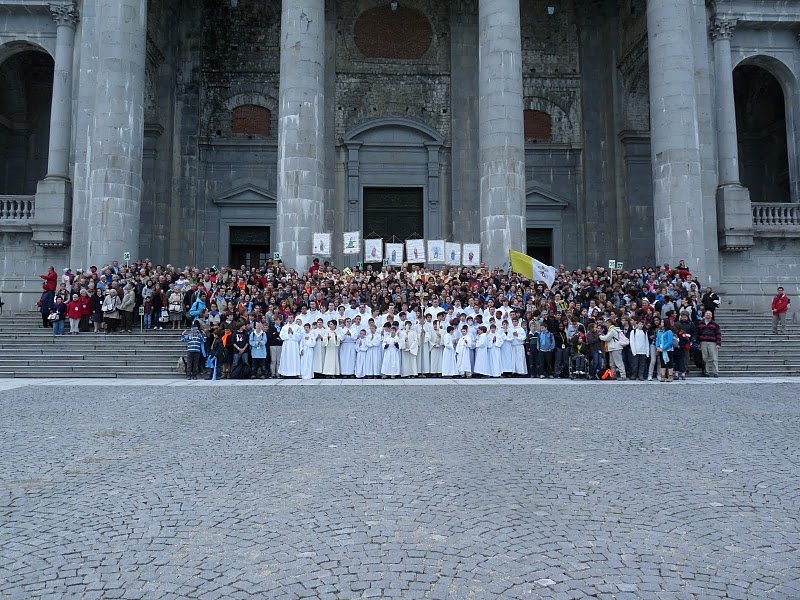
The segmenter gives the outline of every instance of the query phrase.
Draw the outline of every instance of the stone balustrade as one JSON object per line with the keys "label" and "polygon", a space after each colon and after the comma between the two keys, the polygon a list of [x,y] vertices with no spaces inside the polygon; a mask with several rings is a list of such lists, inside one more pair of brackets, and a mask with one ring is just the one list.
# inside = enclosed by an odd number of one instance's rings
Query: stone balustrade
{"label": "stone balustrade", "polygon": [[0,195],[0,220],[7,220],[24,221],[31,220],[34,216],[35,196],[11,195]]}
{"label": "stone balustrade", "polygon": [[794,203],[752,203],[752,209],[754,233],[758,237],[800,237],[800,204]]}

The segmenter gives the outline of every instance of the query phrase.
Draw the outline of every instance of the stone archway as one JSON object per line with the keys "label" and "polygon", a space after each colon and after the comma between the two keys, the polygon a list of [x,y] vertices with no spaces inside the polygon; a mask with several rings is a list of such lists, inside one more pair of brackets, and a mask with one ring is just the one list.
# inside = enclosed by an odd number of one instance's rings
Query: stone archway
{"label": "stone archway", "polygon": [[5,58],[0,64],[0,195],[22,195],[31,196],[36,193],[37,182],[45,176],[47,171],[54,64],[52,57],[39,47],[27,43],[14,46],[14,52],[3,53]]}
{"label": "stone archway", "polygon": [[746,63],[736,67],[733,72],[734,92],[736,107],[737,135],[739,148],[741,183],[749,189],[751,201],[755,203],[791,202],[791,192],[787,129],[787,107],[781,83],[772,73],[758,64]]}

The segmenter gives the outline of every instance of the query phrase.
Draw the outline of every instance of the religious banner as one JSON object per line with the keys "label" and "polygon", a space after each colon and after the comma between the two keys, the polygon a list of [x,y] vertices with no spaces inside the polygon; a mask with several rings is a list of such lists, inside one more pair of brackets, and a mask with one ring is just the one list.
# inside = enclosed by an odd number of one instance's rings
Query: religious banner
{"label": "religious banner", "polygon": [[393,266],[402,266],[403,262],[403,243],[386,243],[386,257],[388,260],[388,265]]}
{"label": "religious banner", "polygon": [[354,231],[352,232],[345,232],[343,236],[343,253],[346,255],[360,254],[360,231]]}
{"label": "religious banner", "polygon": [[425,263],[425,242],[421,239],[409,239],[405,241],[406,247],[406,256],[409,263]]}
{"label": "religious banner", "polygon": [[436,264],[441,264],[445,262],[445,240],[428,240],[427,245],[427,259],[429,263]]}
{"label": "religious banner", "polygon": [[480,244],[463,244],[463,266],[475,267],[480,266],[480,256],[481,248]]}
{"label": "religious banner", "polygon": [[376,239],[364,239],[364,263],[381,263],[383,260],[383,241],[380,237]]}
{"label": "religious banner", "polygon": [[461,246],[459,243],[445,242],[445,264],[448,266],[461,266]]}
{"label": "religious banner", "polygon": [[331,233],[313,233],[312,254],[319,256],[331,256]]}

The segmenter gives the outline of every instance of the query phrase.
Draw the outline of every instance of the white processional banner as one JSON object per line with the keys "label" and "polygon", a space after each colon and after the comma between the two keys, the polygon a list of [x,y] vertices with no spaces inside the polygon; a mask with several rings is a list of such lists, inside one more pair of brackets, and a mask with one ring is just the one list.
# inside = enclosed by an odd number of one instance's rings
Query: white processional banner
{"label": "white processional banner", "polygon": [[447,242],[445,244],[445,264],[448,266],[461,266],[461,246],[459,243]]}
{"label": "white processional banner", "polygon": [[445,262],[445,240],[428,240],[427,245],[427,259],[430,264],[441,264]]}
{"label": "white processional banner", "polygon": [[364,263],[381,263],[383,260],[383,240],[379,238],[377,239],[364,239]]}
{"label": "white processional banner", "polygon": [[345,232],[343,238],[343,253],[346,255],[360,254],[360,231],[354,231],[352,232]]}
{"label": "white processional banner", "polygon": [[313,237],[312,254],[319,256],[331,256],[331,233],[314,233]]}
{"label": "white processional banner", "polygon": [[480,244],[471,244],[463,244],[463,266],[474,267],[480,266],[480,254],[481,248]]}
{"label": "white processional banner", "polygon": [[403,243],[386,243],[386,257],[390,266],[403,266]]}
{"label": "white processional banner", "polygon": [[421,239],[410,239],[405,241],[406,247],[406,256],[409,263],[425,263],[425,242]]}

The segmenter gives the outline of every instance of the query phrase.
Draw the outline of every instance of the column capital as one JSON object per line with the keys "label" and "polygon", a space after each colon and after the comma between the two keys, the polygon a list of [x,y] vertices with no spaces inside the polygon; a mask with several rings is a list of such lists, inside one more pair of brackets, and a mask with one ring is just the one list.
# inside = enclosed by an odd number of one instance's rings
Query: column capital
{"label": "column capital", "polygon": [[730,40],[738,23],[738,19],[714,18],[710,28],[710,34],[713,41],[715,42],[719,40]]}
{"label": "column capital", "polygon": [[58,26],[68,26],[74,28],[76,27],[79,20],[79,12],[75,3],[71,1],[66,2],[54,3],[49,3],[49,9],[52,17]]}

